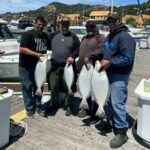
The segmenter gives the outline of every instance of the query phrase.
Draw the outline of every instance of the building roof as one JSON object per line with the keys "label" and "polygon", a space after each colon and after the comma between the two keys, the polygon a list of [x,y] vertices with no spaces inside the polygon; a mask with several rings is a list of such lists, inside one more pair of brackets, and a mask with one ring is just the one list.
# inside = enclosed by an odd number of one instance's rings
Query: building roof
{"label": "building roof", "polygon": [[79,14],[66,14],[60,13],[59,15],[67,17],[79,17],[81,15]]}
{"label": "building roof", "polygon": [[89,16],[91,17],[92,16],[108,16],[109,12],[110,11],[92,11]]}

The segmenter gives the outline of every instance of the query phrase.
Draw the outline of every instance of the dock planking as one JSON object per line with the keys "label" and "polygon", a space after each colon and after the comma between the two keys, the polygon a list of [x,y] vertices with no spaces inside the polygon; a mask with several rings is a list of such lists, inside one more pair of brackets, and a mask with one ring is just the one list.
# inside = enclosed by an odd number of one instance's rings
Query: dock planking
{"label": "dock planking", "polygon": [[[110,150],[109,143],[113,136],[114,136],[112,132],[106,134],[102,134],[101,129],[101,122],[91,126],[85,124],[87,118],[79,118],[75,115],[68,117],[65,116],[65,112],[61,107],[57,112],[48,114],[47,117],[40,117],[36,115],[34,119],[24,119],[24,121],[28,123],[28,133],[24,137],[20,138],[15,142],[9,145],[6,149],[9,150],[21,150],[19,149],[26,150],[67,150],[97,150],[101,149],[106,150]],[[145,77],[145,75],[150,74],[150,66],[149,62],[150,50],[142,50],[138,53],[136,53],[136,60],[134,65],[134,69],[131,75],[129,83],[129,93],[128,100],[126,108],[128,113],[127,117],[132,126],[133,121],[137,118],[137,98],[134,94],[134,91],[141,79]],[[147,149],[135,141],[132,134],[131,127],[127,133],[129,138],[128,142],[122,146],[119,150],[147,150]]]}

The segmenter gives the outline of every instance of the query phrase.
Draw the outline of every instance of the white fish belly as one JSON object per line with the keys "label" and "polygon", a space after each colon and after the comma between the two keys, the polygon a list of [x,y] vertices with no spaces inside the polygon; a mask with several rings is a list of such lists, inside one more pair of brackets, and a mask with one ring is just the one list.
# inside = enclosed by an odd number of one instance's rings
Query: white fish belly
{"label": "white fish belly", "polygon": [[41,63],[40,59],[37,63],[35,70],[35,75],[34,73],[35,77],[35,81],[38,88],[42,87],[46,79],[46,74],[47,62],[47,58],[45,58]]}
{"label": "white fish belly", "polygon": [[71,65],[66,64],[65,69],[64,67],[64,72],[63,76],[67,86],[68,90],[69,93],[72,94],[73,94],[72,90],[71,89],[72,83],[73,85],[74,77],[73,66]]}
{"label": "white fish belly", "polygon": [[109,92],[109,83],[106,72],[105,71],[97,72],[98,69],[100,69],[100,66],[95,66],[95,67],[92,78],[92,84],[91,82],[92,88],[92,92],[95,98],[95,100],[99,106],[99,110],[98,108],[99,113],[103,113],[104,112],[103,107],[105,103],[108,98],[110,93]]}
{"label": "white fish belly", "polygon": [[93,71],[93,66],[89,64],[88,65],[90,69],[88,71],[85,66],[86,65],[83,66],[78,79],[78,85],[80,93],[83,99],[84,98],[88,98],[90,96],[91,88],[91,79]]}

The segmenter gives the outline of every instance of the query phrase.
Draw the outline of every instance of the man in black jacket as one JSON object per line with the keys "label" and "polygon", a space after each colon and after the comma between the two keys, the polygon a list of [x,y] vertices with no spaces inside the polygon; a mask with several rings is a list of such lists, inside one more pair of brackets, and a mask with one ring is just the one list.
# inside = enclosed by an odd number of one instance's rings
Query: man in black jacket
{"label": "man in black jacket", "polygon": [[126,143],[128,138],[126,134],[129,125],[126,119],[126,111],[125,106],[127,101],[128,93],[127,88],[130,74],[132,70],[134,61],[135,51],[135,46],[136,44],[133,38],[129,35],[128,30],[128,29],[125,25],[121,23],[119,16],[117,14],[111,13],[113,14],[108,15],[107,19],[109,28],[110,28],[110,32],[108,36],[106,37],[104,53],[104,57],[101,63],[103,69],[106,69],[110,84],[111,95],[109,100],[108,101],[105,106],[105,109],[106,117],[108,121],[112,120],[114,129],[115,129],[116,135],[111,141],[110,143],[110,147],[113,148],[117,148],[121,146],[122,144]]}

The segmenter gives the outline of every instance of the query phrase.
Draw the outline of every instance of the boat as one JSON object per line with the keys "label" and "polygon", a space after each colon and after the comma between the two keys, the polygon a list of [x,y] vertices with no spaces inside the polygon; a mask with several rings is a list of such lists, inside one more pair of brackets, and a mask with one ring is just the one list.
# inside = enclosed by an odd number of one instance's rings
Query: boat
{"label": "boat", "polygon": [[80,41],[81,41],[82,38],[87,34],[86,29],[86,27],[84,26],[70,26],[69,29],[72,33],[76,34]]}
{"label": "boat", "polygon": [[[2,19],[0,19],[0,69],[0,82],[18,82],[19,80],[18,63],[19,65],[19,43],[15,37],[14,39],[14,37],[7,26],[7,22]],[[48,55],[47,70],[51,69],[50,68],[50,65],[51,51],[48,51]]]}
{"label": "boat", "polygon": [[[19,64],[18,66],[19,62],[19,52],[14,52],[10,53],[5,53],[0,55],[0,69],[1,67],[0,72],[0,82],[19,82],[19,70],[18,68]],[[47,72],[50,68],[50,65],[51,51],[47,51],[49,52],[47,53],[48,55],[47,68]]]}
{"label": "boat", "polygon": [[27,19],[25,16],[20,16],[22,17],[17,20],[12,20],[8,23],[7,27],[8,25],[9,30],[13,33],[20,33],[24,32],[26,28],[31,27],[33,27],[33,24],[28,20]]}
{"label": "boat", "polygon": [[19,52],[19,43],[17,39],[15,38],[14,37],[10,31],[7,26],[7,21],[6,21],[2,19],[0,19],[0,50],[5,52],[6,53]]}
{"label": "boat", "polygon": [[0,56],[0,81],[3,82],[11,82],[11,81],[15,82],[19,81],[18,63],[19,61],[19,52],[13,52],[11,53],[5,53],[1,55]]}

